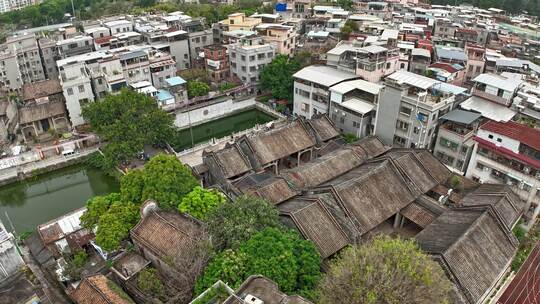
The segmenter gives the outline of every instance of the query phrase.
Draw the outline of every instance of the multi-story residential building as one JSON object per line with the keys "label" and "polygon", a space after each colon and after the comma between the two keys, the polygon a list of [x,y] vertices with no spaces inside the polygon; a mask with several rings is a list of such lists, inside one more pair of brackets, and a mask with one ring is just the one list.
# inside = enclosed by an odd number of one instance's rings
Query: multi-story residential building
{"label": "multi-story residential building", "polygon": [[176,72],[175,63],[171,56],[167,53],[156,51],[157,52],[152,52],[150,57],[149,57],[151,78],[153,86],[157,89],[160,89],[167,86],[166,79],[176,76]]}
{"label": "multi-story residential building", "polygon": [[88,27],[88,29],[85,25],[84,32],[85,34],[94,38],[94,39],[99,38],[108,37],[106,36],[111,36],[111,32],[109,28],[102,26],[98,26]]}
{"label": "multi-story residential building", "polygon": [[275,45],[277,53],[284,55],[291,56],[294,52],[298,35],[292,26],[288,26],[277,24],[261,24],[256,27],[256,29],[265,42],[266,43]]}
{"label": "multi-story residential building", "polygon": [[6,39],[6,43],[0,47],[0,82],[5,89],[10,90],[20,90],[23,84],[45,80],[45,75],[41,58],[39,51],[39,46],[36,38],[34,34],[23,34],[16,36],[11,36]]}
{"label": "multi-story residential building", "polygon": [[191,62],[190,49],[188,39],[188,33],[183,30],[179,30],[175,31],[169,32],[163,35],[165,43],[166,41],[169,45],[170,53],[173,59],[176,63],[177,70],[183,70],[187,69],[191,67]]}
{"label": "multi-story residential building", "polygon": [[434,32],[434,36],[435,36],[443,38],[454,38],[457,27],[458,29],[458,24],[457,24],[450,19],[448,18],[437,18],[435,21]]}
{"label": "multi-story residential building", "polygon": [[375,125],[376,109],[381,92],[384,86],[365,81],[360,79],[355,80],[345,81],[330,87],[329,117],[333,121],[335,126],[343,133],[348,134],[354,134],[358,139],[373,134]]}
{"label": "multi-story residential building", "polygon": [[81,35],[59,41],[55,44],[57,45],[58,53],[61,58],[65,58],[87,53],[94,51],[94,40],[92,36],[79,36]]}
{"label": "multi-story residential building", "polygon": [[274,12],[281,15],[283,19],[287,20],[295,18],[305,18],[309,16],[311,7],[310,7],[313,1],[311,0],[288,0],[284,1],[280,1],[276,4]]}
{"label": "multi-story residential building", "polygon": [[472,90],[472,94],[477,97],[508,107],[512,102],[512,100],[523,82],[520,78],[509,77],[504,75],[490,74],[481,74],[472,80],[475,82]]}
{"label": "multi-story residential building", "polygon": [[103,26],[109,29],[111,34],[112,35],[117,34],[123,32],[129,32],[133,31],[133,25],[131,21],[123,19],[119,20],[116,20],[105,22],[104,21]]}
{"label": "multi-story residential building", "polygon": [[438,118],[453,109],[456,100],[455,96],[466,91],[465,89],[406,71],[399,70],[385,79],[385,86],[378,104],[375,134],[386,144],[398,147],[411,147],[430,148],[436,135],[436,129],[438,122]]}
{"label": "multi-story residential building", "polygon": [[126,80],[127,84],[135,83],[145,81],[151,82],[152,80],[150,72],[150,65],[149,56],[147,52],[143,50],[133,50],[131,51],[123,52],[119,55],[124,77]]}
{"label": "multi-story residential building", "polygon": [[455,38],[460,41],[461,45],[463,46],[469,43],[474,44],[478,43],[479,37],[479,32],[472,28],[458,28],[455,32]]}
{"label": "multi-story residential building", "polygon": [[327,52],[327,65],[336,67],[338,69],[359,75],[363,79],[372,82],[378,82],[384,77],[393,73],[399,68],[399,48],[394,48],[390,49],[377,45],[372,45],[361,47],[354,46],[354,43],[342,42],[333,49]]}
{"label": "multi-story residential building", "polygon": [[475,143],[472,157],[467,170],[466,176],[482,183],[499,183],[511,185],[516,194],[527,203],[526,211],[534,205],[533,219],[537,216],[540,210],[540,164],[538,160],[540,155],[540,131],[522,124],[510,121],[505,123],[489,121],[480,127],[477,134],[474,138]]}
{"label": "multi-story residential building", "polygon": [[5,13],[10,11],[19,10],[27,6],[32,5],[38,4],[42,1],[38,0],[0,0],[0,13]]}
{"label": "multi-story residential building", "polygon": [[462,85],[464,81],[465,68],[459,65],[455,64],[453,65],[448,63],[438,62],[430,65],[427,70],[432,74],[431,78],[432,77],[440,81],[457,85]]}
{"label": "multi-story residential building", "polygon": [[253,31],[257,25],[262,23],[262,18],[256,18],[246,17],[244,13],[235,13],[228,15],[228,18],[219,22],[219,25],[222,31],[232,31],[236,30]]}
{"label": "multi-story residential building", "polygon": [[69,61],[69,59],[58,60],[57,64],[59,69],[60,81],[66,102],[66,106],[72,126],[74,127],[79,126],[85,123],[81,113],[82,106],[90,102],[93,102],[95,98],[93,93],[90,75],[85,63],[78,61]]}
{"label": "multi-story residential building", "polygon": [[516,58],[500,58],[496,60],[496,72],[500,73],[504,72],[508,72],[529,75],[533,74],[538,76],[540,73],[540,66],[530,61]]}
{"label": "multi-story residential building", "polygon": [[208,46],[203,49],[205,56],[205,67],[209,77],[215,82],[219,83],[229,78],[230,76],[229,57],[227,53],[227,47],[217,44],[215,45]]}
{"label": "multi-story residential building", "polygon": [[276,48],[274,44],[267,44],[260,37],[249,39],[243,39],[239,43],[228,45],[229,53],[229,57],[231,73],[247,84],[257,84],[259,80],[259,74],[261,69],[272,61],[275,56]]}
{"label": "multi-story residential building", "polygon": [[480,74],[484,72],[485,62],[485,47],[479,45],[473,44],[467,44],[465,47],[465,51],[468,57],[467,62],[465,78],[466,82],[470,82],[473,79]]}
{"label": "multi-story residential building", "polygon": [[467,111],[459,109],[455,109],[444,115],[439,118],[440,122],[437,134],[437,138],[434,144],[433,153],[436,157],[450,169],[455,172],[462,175],[465,173],[473,151],[474,143],[473,138],[482,120],[481,114],[475,112]]}
{"label": "multi-story residential building", "polygon": [[212,30],[204,30],[192,32],[188,32],[188,37],[190,54],[192,65],[194,60],[200,59],[200,55],[203,51],[202,49],[206,46],[213,44],[213,35]]}
{"label": "multi-story residential building", "polygon": [[44,71],[47,79],[58,79],[58,68],[55,62],[59,59],[58,52],[55,41],[44,37],[39,39],[38,44],[39,42],[40,54],[42,59]]}
{"label": "multi-story residential building", "polygon": [[423,75],[431,63],[431,53],[429,50],[420,48],[414,48],[411,52],[411,58],[409,67],[409,71],[414,73]]}
{"label": "multi-story residential building", "polygon": [[[327,66],[322,66],[312,65],[304,68],[293,75],[294,80],[293,111],[294,115],[302,116],[306,118],[310,118],[314,115],[328,112],[330,96],[330,87],[348,80],[359,79],[357,75]],[[339,101],[337,94],[334,98]]]}

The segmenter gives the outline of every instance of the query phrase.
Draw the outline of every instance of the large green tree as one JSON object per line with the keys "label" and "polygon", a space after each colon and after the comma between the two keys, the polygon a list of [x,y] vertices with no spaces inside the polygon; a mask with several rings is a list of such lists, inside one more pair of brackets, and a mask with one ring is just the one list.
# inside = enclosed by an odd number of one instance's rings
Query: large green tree
{"label": "large green tree", "polygon": [[124,199],[131,200],[139,204],[148,199],[153,199],[158,203],[160,208],[168,210],[175,209],[182,200],[184,196],[193,190],[199,183],[192,174],[190,169],[184,165],[173,155],[160,154],[151,158],[151,159],[140,172],[131,172],[121,179],[121,192]]}
{"label": "large green tree", "polygon": [[89,122],[95,132],[103,139],[107,141],[107,145],[103,149],[106,164],[111,167],[117,165],[120,161],[129,160],[136,156],[139,151],[143,150],[144,145],[165,143],[173,134],[173,117],[159,108],[156,101],[151,97],[144,94],[140,94],[130,90],[124,89],[118,94],[108,95],[103,99],[89,104],[83,108],[82,113],[83,117]]}
{"label": "large green tree", "polygon": [[263,68],[260,73],[260,83],[262,88],[267,91],[271,92],[272,96],[277,99],[285,99],[292,103],[292,98],[294,85],[293,74],[300,70],[301,64],[296,59],[288,57],[284,55],[277,55],[272,62]]}
{"label": "large green tree", "polygon": [[105,214],[100,217],[96,233],[96,243],[102,248],[107,251],[115,250],[119,248],[121,241],[127,238],[130,230],[139,220],[139,207],[131,202],[123,202],[119,201],[117,202],[113,202]]}
{"label": "large green tree", "polygon": [[255,274],[261,274],[275,281],[281,290],[288,293],[295,293],[310,297],[320,277],[320,266],[321,260],[318,252],[311,242],[303,239],[295,232],[272,228],[267,228],[255,234],[247,241],[241,244],[237,250],[228,250],[217,255],[209,264],[205,271],[196,284],[196,293],[200,293],[218,280],[222,280],[234,288],[238,287],[248,276]]}
{"label": "large green tree", "polygon": [[210,89],[210,87],[205,83],[201,81],[195,80],[187,82],[187,87],[188,97],[190,98],[200,96],[205,96],[209,93]]}
{"label": "large green tree", "polygon": [[80,219],[82,227],[92,230],[97,227],[100,217],[104,215],[109,209],[113,202],[121,201],[121,196],[117,193],[112,193],[102,196],[97,196],[92,198],[87,201],[86,206],[87,209]]}
{"label": "large green tree", "polygon": [[345,249],[336,260],[332,262],[330,268],[321,281],[319,287],[319,304],[330,303],[371,304],[380,303],[413,303],[417,304],[440,303],[448,303],[451,286],[440,266],[421,251],[415,243],[411,240],[393,239],[387,236],[379,236],[368,242]]}
{"label": "large green tree", "polygon": [[193,216],[201,220],[205,220],[208,212],[217,207],[225,203],[226,199],[224,195],[218,191],[214,189],[207,190],[197,185],[189,194],[185,195],[178,206],[179,211],[188,213]]}
{"label": "large green tree", "polygon": [[234,202],[228,202],[218,206],[210,211],[206,217],[206,221],[209,233],[212,237],[213,246],[218,249],[222,249],[231,248],[235,249],[243,242],[248,240],[254,234],[267,227],[273,227],[277,228],[282,227],[279,217],[279,213],[277,209],[264,199],[246,196],[238,197]]}

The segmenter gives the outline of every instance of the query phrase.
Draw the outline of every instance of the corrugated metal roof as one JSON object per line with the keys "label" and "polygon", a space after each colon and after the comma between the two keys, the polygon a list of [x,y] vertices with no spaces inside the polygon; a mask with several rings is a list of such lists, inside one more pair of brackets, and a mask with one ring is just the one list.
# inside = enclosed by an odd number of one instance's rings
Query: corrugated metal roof
{"label": "corrugated metal roof", "polygon": [[384,86],[373,83],[359,79],[356,80],[346,81],[338,84],[331,87],[330,90],[336,92],[340,94],[345,94],[353,90],[358,89],[375,95],[379,93]]}
{"label": "corrugated metal roof", "polygon": [[438,58],[443,58],[453,60],[467,61],[468,58],[463,49],[459,48],[438,46],[437,48],[436,46],[436,54]]}
{"label": "corrugated metal roof", "polygon": [[338,83],[346,80],[359,78],[357,75],[338,70],[331,67],[325,66],[313,65],[304,68],[293,75],[294,78],[298,78],[325,86],[329,87]]}
{"label": "corrugated metal roof", "polygon": [[399,70],[392,74],[387,77],[392,80],[403,83],[423,89],[427,89],[431,87],[435,84],[440,83],[433,79],[413,73],[403,70]]}
{"label": "corrugated metal roof", "polygon": [[482,83],[491,86],[511,92],[515,91],[520,85],[521,85],[522,81],[518,79],[495,74],[481,74],[474,78],[473,81]]}
{"label": "corrugated metal roof", "polygon": [[502,105],[480,98],[476,96],[473,96],[460,104],[460,107],[464,109],[478,112],[484,117],[488,118],[492,120],[502,122],[506,122],[510,120],[515,116],[516,112]]}
{"label": "corrugated metal roof", "polygon": [[374,108],[374,104],[369,103],[355,98],[352,98],[342,103],[341,106],[342,106],[353,111],[362,115],[364,115],[367,113],[371,112]]}
{"label": "corrugated metal roof", "polygon": [[393,39],[397,39],[399,34],[399,30],[395,29],[386,29],[382,32],[381,36],[381,40]]}
{"label": "corrugated metal roof", "polygon": [[374,54],[380,53],[386,51],[387,51],[387,49],[383,47],[376,45],[371,45],[364,47],[360,48],[360,51],[366,52]]}
{"label": "corrugated metal roof", "polygon": [[422,56],[430,58],[431,56],[431,52],[429,50],[421,48],[414,48],[411,53],[413,57],[414,56]]}
{"label": "corrugated metal roof", "polygon": [[480,117],[481,117],[481,114],[479,113],[468,111],[458,109],[454,109],[456,110],[451,111],[440,118],[441,119],[459,123],[468,125],[469,124],[470,124],[476,120]]}

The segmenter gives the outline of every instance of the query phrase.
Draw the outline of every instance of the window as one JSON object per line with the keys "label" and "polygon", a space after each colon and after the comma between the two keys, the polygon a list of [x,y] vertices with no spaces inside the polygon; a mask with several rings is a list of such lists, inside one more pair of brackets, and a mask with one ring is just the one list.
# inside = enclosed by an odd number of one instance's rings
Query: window
{"label": "window", "polygon": [[80,105],[84,105],[88,103],[88,99],[86,98],[82,99],[79,100]]}
{"label": "window", "polygon": [[400,109],[400,113],[404,115],[409,116],[411,115],[412,110],[413,109],[409,108],[402,106]]}
{"label": "window", "polygon": [[353,127],[358,128],[360,127],[360,123],[356,121],[353,121]]}
{"label": "window", "polygon": [[99,77],[97,81],[99,85],[102,85],[103,82],[101,78],[100,79]]}
{"label": "window", "polygon": [[453,151],[457,151],[457,149],[459,145],[458,144],[443,137],[442,136],[439,140],[440,145],[449,149]]}
{"label": "window", "polygon": [[416,134],[418,134],[420,130],[420,128],[418,127],[414,127],[413,129],[413,133]]}
{"label": "window", "polygon": [[340,123],[343,123],[341,124],[345,123],[345,118],[346,117],[342,116],[340,118]]}
{"label": "window", "polygon": [[68,88],[67,90],[67,94],[70,96],[73,95],[73,89],[72,88]]}
{"label": "window", "polygon": [[504,93],[504,90],[500,89],[498,89],[497,94],[497,96],[502,97],[503,97]]}
{"label": "window", "polygon": [[396,124],[396,127],[401,130],[406,131],[408,130],[409,124],[405,122],[398,120]]}
{"label": "window", "polygon": [[489,134],[488,137],[489,139],[493,139],[495,137],[491,134]]}
{"label": "window", "polygon": [[84,85],[79,85],[78,88],[79,93],[84,93],[85,89],[84,90]]}
{"label": "window", "polygon": [[253,55],[251,55],[250,57],[249,55],[249,59],[250,61],[254,61],[255,60],[255,56]]}
{"label": "window", "polygon": [[481,163],[477,163],[476,165],[476,169],[480,170],[484,170],[485,166]]}
{"label": "window", "polygon": [[241,60],[244,61],[246,60],[246,56],[245,55],[241,55]]}
{"label": "window", "polygon": [[497,138],[497,142],[502,142],[502,138]]}
{"label": "window", "polygon": [[464,161],[462,160],[458,160],[456,164],[456,166],[459,170],[463,169]]}
{"label": "window", "polygon": [[406,139],[402,137],[398,136],[394,136],[394,143],[398,145],[403,146],[406,144]]}
{"label": "window", "polygon": [[300,89],[298,89],[298,91],[299,95],[306,98],[310,98],[310,92]]}
{"label": "window", "polygon": [[301,111],[302,110],[304,112],[309,112],[310,106],[310,105],[306,103],[302,103]]}
{"label": "window", "polygon": [[481,66],[477,66],[476,69],[476,73],[481,73]]}
{"label": "window", "polygon": [[468,151],[468,147],[464,146],[462,146],[461,150],[461,154],[466,155]]}
{"label": "window", "polygon": [[391,64],[389,61],[386,65],[386,69],[390,69],[391,65]]}

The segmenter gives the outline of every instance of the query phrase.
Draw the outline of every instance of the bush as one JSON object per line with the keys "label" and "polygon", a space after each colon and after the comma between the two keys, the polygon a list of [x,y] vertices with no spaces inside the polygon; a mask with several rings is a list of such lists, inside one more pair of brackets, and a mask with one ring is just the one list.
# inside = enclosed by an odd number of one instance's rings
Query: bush
{"label": "bush", "polygon": [[165,288],[157,273],[156,269],[151,267],[147,267],[140,272],[137,283],[139,289],[145,293],[150,295],[153,297],[160,298],[164,296],[165,292]]}
{"label": "bush", "polygon": [[196,283],[196,292],[200,293],[209,287],[218,280],[225,282],[233,288],[237,288],[245,279],[254,274],[261,274],[276,282],[281,290],[287,293],[295,293],[303,295],[311,295],[320,277],[320,266],[321,260],[318,252],[312,242],[303,239],[296,233],[292,231],[284,231],[274,228],[267,228],[255,234],[247,241],[241,244],[237,251],[227,250],[217,255],[209,264],[204,273]]}
{"label": "bush", "polygon": [[205,220],[207,213],[218,206],[224,204],[226,200],[224,195],[215,189],[207,190],[197,185],[191,192],[184,196],[181,202],[178,207],[179,211],[188,213],[193,216],[201,220]]}

